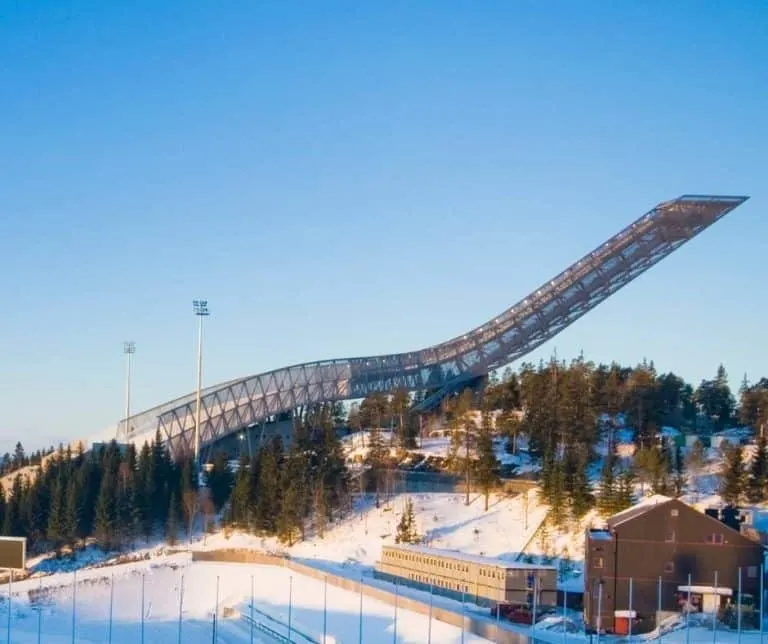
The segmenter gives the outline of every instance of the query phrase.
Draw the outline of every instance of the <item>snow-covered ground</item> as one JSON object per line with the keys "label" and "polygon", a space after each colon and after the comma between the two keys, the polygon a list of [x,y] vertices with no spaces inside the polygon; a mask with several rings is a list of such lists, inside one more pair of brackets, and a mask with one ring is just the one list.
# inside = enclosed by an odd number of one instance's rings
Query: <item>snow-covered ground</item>
{"label": "snow-covered ground", "polygon": [[[522,439],[518,445],[519,449],[517,454],[512,454],[507,451],[507,439],[498,439],[493,440],[495,454],[501,465],[511,465],[515,467],[516,474],[524,474],[540,470],[540,466],[532,461],[525,448],[527,443]],[[443,459],[450,455],[450,438],[446,436],[431,436],[418,440],[418,446],[410,450],[408,460],[414,461],[429,457]],[[343,443],[347,457],[350,461],[359,462],[365,458],[369,450],[369,432],[356,432],[344,437]],[[397,451],[394,445],[395,436],[388,430],[381,430],[382,441],[387,445],[391,445],[391,455],[395,456]]]}
{"label": "snow-covered ground", "polygon": [[528,492],[527,515],[523,496],[507,497],[491,497],[489,510],[485,513],[482,496],[471,495],[471,503],[467,507],[464,494],[440,493],[397,495],[388,502],[383,500],[377,509],[370,498],[359,511],[330,527],[323,537],[313,536],[289,548],[282,546],[273,538],[263,538],[241,533],[233,533],[228,539],[224,532],[208,537],[200,547],[206,549],[250,547],[265,552],[284,552],[296,559],[311,560],[310,563],[340,568],[367,569],[379,559],[382,545],[394,543],[397,525],[407,499],[413,501],[418,531],[432,547],[461,550],[468,553],[506,558],[516,558],[546,516],[547,508],[538,502],[535,492]]}
{"label": "snow-covered ground", "polygon": [[[357,642],[359,637],[361,601],[359,594],[328,585],[325,600],[323,582],[280,567],[192,562],[188,554],[162,557],[152,561],[77,572],[76,597],[73,573],[62,573],[14,584],[11,614],[11,643],[36,642],[39,620],[43,643],[68,642],[101,643],[109,641],[110,599],[112,595],[112,641],[118,644],[140,641],[143,605],[145,642],[161,644],[178,641],[180,613],[183,642],[192,644],[212,642],[214,614],[218,617],[219,643],[250,642],[250,598],[253,591],[255,620],[282,634],[288,635],[289,608],[294,641],[304,643],[303,633],[320,642],[323,632],[323,607],[327,600],[327,642]],[[362,602],[363,642],[374,644],[393,642],[394,607],[364,596]],[[401,609],[397,613],[397,642],[410,643],[426,642],[429,628],[429,617]],[[432,619],[432,642],[460,642],[460,629]],[[0,625],[7,625],[7,600],[0,606]],[[272,642],[271,638],[255,630],[255,642]],[[44,588],[41,603],[29,595],[40,587]],[[466,634],[464,641],[479,644],[486,640]],[[76,617],[73,632],[73,604]]]}

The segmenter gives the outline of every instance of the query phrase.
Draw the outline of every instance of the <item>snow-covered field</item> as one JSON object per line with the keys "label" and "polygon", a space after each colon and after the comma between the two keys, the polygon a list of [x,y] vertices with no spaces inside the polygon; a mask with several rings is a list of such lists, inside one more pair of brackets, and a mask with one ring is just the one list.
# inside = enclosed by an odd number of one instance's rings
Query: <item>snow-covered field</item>
{"label": "snow-covered field", "polygon": [[[284,635],[288,635],[289,605],[293,639],[297,642],[307,642],[302,633],[319,642],[323,634],[324,583],[280,567],[192,562],[188,553],[158,558],[151,562],[80,571],[77,575],[76,598],[73,594],[75,573],[58,573],[39,580],[30,580],[14,584],[11,615],[11,643],[37,642],[38,619],[44,643],[68,642],[101,643],[110,641],[109,622],[111,593],[113,614],[111,640],[117,644],[141,641],[142,605],[144,616],[144,641],[148,644],[182,641],[191,644],[212,642],[214,613],[218,615],[218,642],[231,644],[250,641],[250,598],[253,591],[256,620]],[[360,594],[327,585],[327,642],[358,642],[360,627]],[[373,644],[394,642],[394,607],[364,596],[362,606],[363,641]],[[428,617],[400,609],[397,616],[397,642],[408,643],[426,642],[430,627]],[[460,642],[461,630],[432,619],[431,632],[433,642]],[[41,584],[46,599],[39,603],[29,596]],[[7,625],[7,600],[0,609],[0,631]],[[254,642],[272,642],[272,638],[255,630]],[[465,642],[483,643],[483,639],[465,634]],[[76,616],[73,632],[73,602]],[[182,636],[179,640],[180,609]]]}

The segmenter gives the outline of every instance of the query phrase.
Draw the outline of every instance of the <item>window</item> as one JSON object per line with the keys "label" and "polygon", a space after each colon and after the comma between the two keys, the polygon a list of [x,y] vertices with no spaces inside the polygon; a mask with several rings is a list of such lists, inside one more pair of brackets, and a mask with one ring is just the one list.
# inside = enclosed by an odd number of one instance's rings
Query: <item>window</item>
{"label": "window", "polygon": [[597,569],[602,569],[603,567],[603,558],[601,557],[596,557],[594,560],[593,567]]}
{"label": "window", "polygon": [[665,542],[670,543],[674,543],[676,539],[674,530],[668,530],[665,537]]}
{"label": "window", "polygon": [[673,573],[674,571],[674,563],[670,561],[664,563],[664,572],[667,573]]}
{"label": "window", "polygon": [[750,578],[756,578],[758,575],[758,567],[756,566],[748,566],[747,569],[747,576]]}
{"label": "window", "polygon": [[713,533],[707,536],[706,541],[708,544],[721,545],[724,543],[724,537],[722,533]]}
{"label": "window", "polygon": [[672,509],[671,508],[670,515],[673,517],[678,517],[679,513],[679,510],[676,508]]}

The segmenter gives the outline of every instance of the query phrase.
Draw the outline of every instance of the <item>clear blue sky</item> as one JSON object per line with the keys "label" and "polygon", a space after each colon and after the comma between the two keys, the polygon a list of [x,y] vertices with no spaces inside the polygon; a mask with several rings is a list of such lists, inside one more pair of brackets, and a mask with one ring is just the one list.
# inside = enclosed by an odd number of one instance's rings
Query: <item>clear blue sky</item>
{"label": "clear blue sky", "polygon": [[20,437],[31,447],[96,432],[120,418],[123,406],[123,339],[135,339],[134,410],[139,410],[194,389],[196,329],[190,300],[206,296],[212,312],[206,331],[205,382],[210,383],[306,360],[406,350],[443,340],[491,318],[658,202],[688,192],[752,195],[750,201],[542,348],[536,355],[575,356],[582,349],[590,360],[636,363],[644,357],[697,383],[724,362],[736,387],[744,371],[754,378],[768,374],[768,345],[765,341],[768,224],[764,221],[768,173],[768,7],[758,0],[739,2],[360,2],[42,1],[11,0],[0,7],[0,273],[5,297],[0,325],[0,449]]}

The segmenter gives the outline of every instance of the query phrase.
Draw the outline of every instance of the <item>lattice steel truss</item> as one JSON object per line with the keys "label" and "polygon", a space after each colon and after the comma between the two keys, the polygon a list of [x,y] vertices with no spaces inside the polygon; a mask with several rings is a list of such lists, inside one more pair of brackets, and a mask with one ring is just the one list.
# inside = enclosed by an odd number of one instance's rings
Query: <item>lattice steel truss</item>
{"label": "lattice steel truss", "polygon": [[[201,445],[208,447],[225,436],[302,406],[316,403],[361,398],[372,392],[386,392],[401,388],[412,391],[440,388],[447,391],[464,381],[486,374],[491,370],[520,358],[548,340],[690,239],[745,201],[747,197],[686,195],[660,204],[528,296],[490,321],[461,336],[425,349],[397,354],[313,362],[287,367],[210,387],[203,392],[200,437]],[[191,451],[195,421],[195,397],[194,393],[131,418],[131,439],[151,437],[158,429],[175,455]]]}

